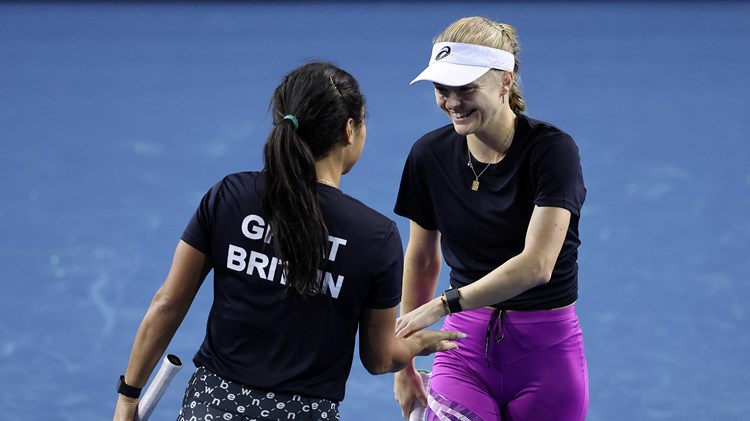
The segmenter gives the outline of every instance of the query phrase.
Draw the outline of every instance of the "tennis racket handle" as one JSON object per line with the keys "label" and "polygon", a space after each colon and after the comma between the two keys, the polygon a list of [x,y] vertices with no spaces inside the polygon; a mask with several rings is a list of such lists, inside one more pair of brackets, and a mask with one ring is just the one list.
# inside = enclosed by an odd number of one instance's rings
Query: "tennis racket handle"
{"label": "tennis racket handle", "polygon": [[173,378],[182,367],[182,362],[178,357],[172,354],[168,354],[164,359],[156,375],[141,399],[138,405],[135,421],[147,421],[154,409],[166,390]]}
{"label": "tennis racket handle", "polygon": [[[423,421],[425,418],[425,413],[426,409],[419,400],[415,400],[411,411],[409,417],[409,421]],[[419,374],[420,374],[425,391],[429,394],[429,387],[431,372],[424,370],[418,370]]]}

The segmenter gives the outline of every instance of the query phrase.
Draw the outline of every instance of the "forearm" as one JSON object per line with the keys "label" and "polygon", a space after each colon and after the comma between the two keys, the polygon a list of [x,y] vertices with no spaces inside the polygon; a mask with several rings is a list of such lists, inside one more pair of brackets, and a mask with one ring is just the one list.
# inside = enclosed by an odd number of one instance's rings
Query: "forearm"
{"label": "forearm", "polygon": [[485,276],[469,285],[460,288],[460,303],[463,311],[489,306],[512,298],[532,288],[543,284],[549,281],[550,277],[546,268],[539,264],[537,260],[522,254],[512,258]]}
{"label": "forearm", "polygon": [[435,352],[454,348],[458,346],[450,341],[462,337],[456,332],[448,331],[422,330],[415,332],[407,338],[401,339],[396,336],[394,330],[396,306],[386,309],[378,309],[364,308],[360,324],[360,345],[359,349],[361,361],[370,374],[379,374],[401,370],[409,365],[414,357],[418,355],[428,355]]}
{"label": "forearm", "polygon": [[[534,269],[533,263],[525,261],[524,255],[519,255],[473,283],[458,289],[460,309],[462,311],[484,307],[504,301],[517,295],[534,286],[544,283],[543,279],[550,279]],[[448,314],[451,309],[458,311],[450,301],[453,297],[445,298],[441,296],[433,299],[415,310],[398,318],[396,325],[396,335],[400,338],[407,338],[427,327],[432,325]]]}
{"label": "forearm", "polygon": [[406,259],[405,264],[400,311],[402,315],[409,312],[432,299],[435,293],[439,275],[441,262],[432,260],[428,262],[416,262]]}
{"label": "forearm", "polygon": [[491,305],[508,300],[532,288],[549,282],[567,234],[571,216],[570,211],[562,208],[536,206],[533,211],[526,234],[524,249],[520,254],[510,259],[485,276],[475,282],[460,289],[460,302],[463,309],[468,310]]}
{"label": "forearm", "polygon": [[387,353],[387,357],[382,359],[377,365],[371,365],[372,370],[367,370],[372,374],[382,374],[392,372],[398,372],[411,363],[419,350],[415,340],[410,340],[411,338],[404,340],[397,339],[394,335],[394,338],[391,342]]}
{"label": "forearm", "polygon": [[[440,232],[425,230],[415,222],[411,220],[409,241],[404,258],[404,272],[402,288],[402,298],[400,308],[400,312],[402,316],[418,308],[429,301],[434,297],[442,264],[442,256],[439,244],[440,240]],[[410,367],[414,372],[413,353],[401,368]],[[417,338],[409,338],[406,340],[413,340]]]}
{"label": "forearm", "polygon": [[150,376],[169,344],[185,315],[187,311],[169,303],[157,294],[151,304],[138,329],[131,352],[125,376],[125,382],[135,387],[143,387],[147,382]]}
{"label": "forearm", "polygon": [[[439,257],[417,259],[413,257],[409,258],[408,252],[405,261],[404,273],[400,311],[402,315],[407,313],[417,308],[433,299],[436,289],[442,262]],[[401,361],[402,356],[394,363],[400,367],[393,371],[399,371],[406,367],[413,367],[414,363],[414,355],[410,355],[405,361]],[[400,347],[406,347],[406,344],[402,343]]]}
{"label": "forearm", "polygon": [[453,331],[421,330],[404,339],[398,339],[390,329],[388,333],[389,338],[386,352],[381,355],[380,365],[364,364],[372,374],[381,374],[387,372],[396,372],[410,366],[415,356],[426,356],[436,352],[444,351],[457,348],[459,346],[453,341],[465,338],[464,333]]}

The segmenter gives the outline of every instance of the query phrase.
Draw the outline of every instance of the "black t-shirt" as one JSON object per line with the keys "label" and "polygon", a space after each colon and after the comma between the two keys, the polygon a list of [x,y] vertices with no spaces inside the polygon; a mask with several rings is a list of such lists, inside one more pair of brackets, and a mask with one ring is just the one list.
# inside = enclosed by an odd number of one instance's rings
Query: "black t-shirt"
{"label": "black t-shirt", "polygon": [[[526,231],[535,205],[565,208],[572,213],[570,225],[550,281],[495,306],[510,310],[535,310],[556,308],[572,303],[577,299],[577,249],[580,244],[578,229],[580,213],[586,194],[577,146],[571,137],[552,125],[519,114],[512,144],[503,160],[489,166],[479,179],[480,186],[477,192],[470,189],[475,176],[467,164],[469,158],[466,137],[456,133],[452,125],[447,125],[425,135],[414,144],[405,165],[394,213],[408,218],[427,230],[438,230],[441,234],[441,246],[446,263],[451,269],[451,284],[455,287],[467,285],[484,276],[523,250]],[[487,165],[473,160],[474,169],[479,173]]]}
{"label": "black t-shirt", "polygon": [[206,336],[193,361],[224,377],[248,386],[281,393],[291,393],[340,401],[344,399],[345,385],[351,368],[358,325],[363,308],[392,308],[400,301],[403,260],[403,249],[399,233],[394,222],[337,189],[318,184],[318,197],[328,230],[331,248],[323,274],[322,294],[305,298],[285,288],[280,261],[276,257],[269,227],[262,209],[260,195],[264,187],[265,173],[245,172],[227,176],[205,195],[182,237],[184,241],[210,257],[214,272],[214,300],[208,319]]}

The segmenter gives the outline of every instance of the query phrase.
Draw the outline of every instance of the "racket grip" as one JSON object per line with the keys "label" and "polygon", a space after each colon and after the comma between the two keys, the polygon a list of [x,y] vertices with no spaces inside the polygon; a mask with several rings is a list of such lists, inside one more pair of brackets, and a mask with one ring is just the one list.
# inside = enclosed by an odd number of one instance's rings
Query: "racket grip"
{"label": "racket grip", "polygon": [[[426,409],[419,400],[415,400],[411,411],[409,417],[409,421],[423,421],[425,418],[425,413]],[[424,387],[426,392],[429,394],[429,387],[431,372],[426,370],[418,370]]]}
{"label": "racket grip", "polygon": [[168,354],[164,359],[156,375],[141,399],[138,405],[135,421],[147,421],[151,414],[172,380],[177,373],[182,367],[182,362],[178,357],[172,354]]}

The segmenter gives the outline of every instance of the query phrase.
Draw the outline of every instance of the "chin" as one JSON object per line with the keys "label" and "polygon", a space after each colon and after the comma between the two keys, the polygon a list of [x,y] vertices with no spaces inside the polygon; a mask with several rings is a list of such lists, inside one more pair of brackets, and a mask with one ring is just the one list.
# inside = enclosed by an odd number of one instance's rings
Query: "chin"
{"label": "chin", "polygon": [[455,122],[453,122],[454,129],[459,135],[466,136],[474,133],[474,129],[472,126],[464,124],[458,124]]}

